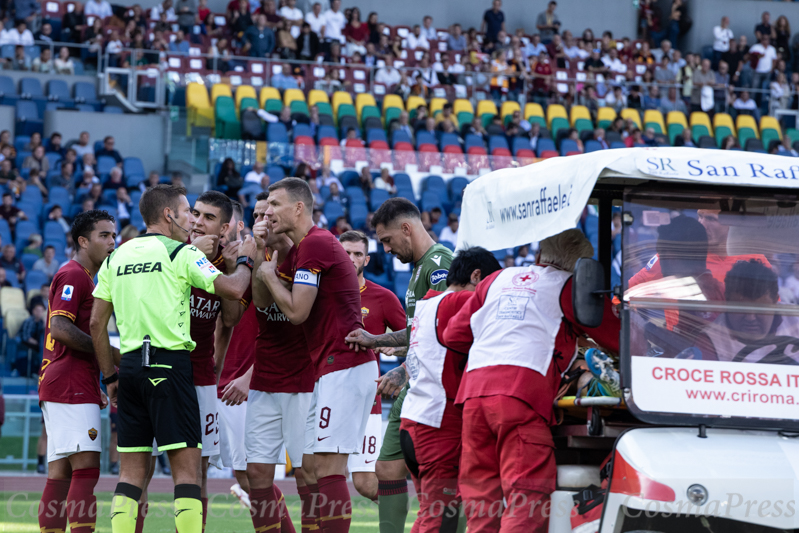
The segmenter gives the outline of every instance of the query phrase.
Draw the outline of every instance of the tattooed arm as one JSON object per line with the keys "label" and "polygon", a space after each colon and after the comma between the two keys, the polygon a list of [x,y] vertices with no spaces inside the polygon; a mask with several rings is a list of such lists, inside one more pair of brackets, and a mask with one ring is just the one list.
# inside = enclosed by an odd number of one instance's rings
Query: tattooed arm
{"label": "tattooed arm", "polygon": [[367,349],[383,347],[402,348],[408,345],[407,330],[396,331],[379,335],[373,335],[362,329],[358,329],[349,333],[345,339],[352,350],[358,351],[361,349]]}
{"label": "tattooed arm", "polygon": [[[80,330],[69,318],[59,315],[55,315],[50,318],[50,337],[55,341],[65,345],[71,349],[90,354],[94,353],[94,348],[91,336]],[[118,363],[120,358],[118,349],[112,347],[112,353],[115,363]]]}
{"label": "tattooed arm", "polygon": [[409,377],[403,363],[403,365],[393,369],[382,376],[376,381],[378,384],[377,393],[387,398],[393,398],[399,394],[409,381]]}

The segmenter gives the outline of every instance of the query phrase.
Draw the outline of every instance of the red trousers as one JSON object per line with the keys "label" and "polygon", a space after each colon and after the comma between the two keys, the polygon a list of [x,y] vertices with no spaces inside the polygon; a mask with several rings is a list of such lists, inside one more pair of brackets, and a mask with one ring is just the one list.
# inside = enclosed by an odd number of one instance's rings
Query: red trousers
{"label": "red trousers", "polygon": [[[510,396],[492,396],[467,399],[463,407],[463,445],[459,484],[470,533],[492,532],[546,533],[548,529],[550,496],[556,487],[556,468],[553,442],[549,426],[527,403]],[[503,508],[503,497],[507,502],[507,508]]]}
{"label": "red trousers", "polygon": [[420,508],[411,533],[443,532],[456,532],[461,501],[458,489],[458,473],[461,451],[462,418],[459,409],[448,405],[439,428],[417,423],[408,419],[401,419],[401,444],[406,463],[413,476],[417,491]]}

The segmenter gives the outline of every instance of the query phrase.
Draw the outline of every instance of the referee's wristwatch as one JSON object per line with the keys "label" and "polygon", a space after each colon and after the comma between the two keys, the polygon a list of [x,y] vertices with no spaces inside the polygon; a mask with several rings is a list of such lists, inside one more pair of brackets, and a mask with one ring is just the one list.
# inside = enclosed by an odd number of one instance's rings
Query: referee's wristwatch
{"label": "referee's wristwatch", "polygon": [[236,261],[236,265],[244,265],[248,267],[251,271],[254,269],[254,263],[252,259],[247,256],[239,256]]}

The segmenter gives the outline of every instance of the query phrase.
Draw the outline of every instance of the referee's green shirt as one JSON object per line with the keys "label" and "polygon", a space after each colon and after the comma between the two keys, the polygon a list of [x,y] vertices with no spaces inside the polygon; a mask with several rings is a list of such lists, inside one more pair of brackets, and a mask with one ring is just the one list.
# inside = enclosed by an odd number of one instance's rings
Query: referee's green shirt
{"label": "referee's green shirt", "polygon": [[179,242],[159,234],[146,234],[131,240],[114,251],[102,265],[98,273],[98,282],[92,296],[113,303],[120,337],[120,352],[126,353],[141,349],[145,334],[150,336],[152,346],[167,350],[194,350],[195,343],[190,336],[190,291],[192,286],[214,294],[214,280],[221,274],[197,247]]}

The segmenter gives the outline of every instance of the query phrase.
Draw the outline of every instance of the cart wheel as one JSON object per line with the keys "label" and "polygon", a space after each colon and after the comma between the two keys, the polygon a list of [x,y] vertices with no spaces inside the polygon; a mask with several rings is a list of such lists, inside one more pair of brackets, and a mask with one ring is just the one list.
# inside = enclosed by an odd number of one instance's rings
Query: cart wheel
{"label": "cart wheel", "polygon": [[600,436],[602,433],[602,420],[600,414],[599,409],[593,408],[591,411],[590,417],[588,423],[588,434],[591,436]]}

